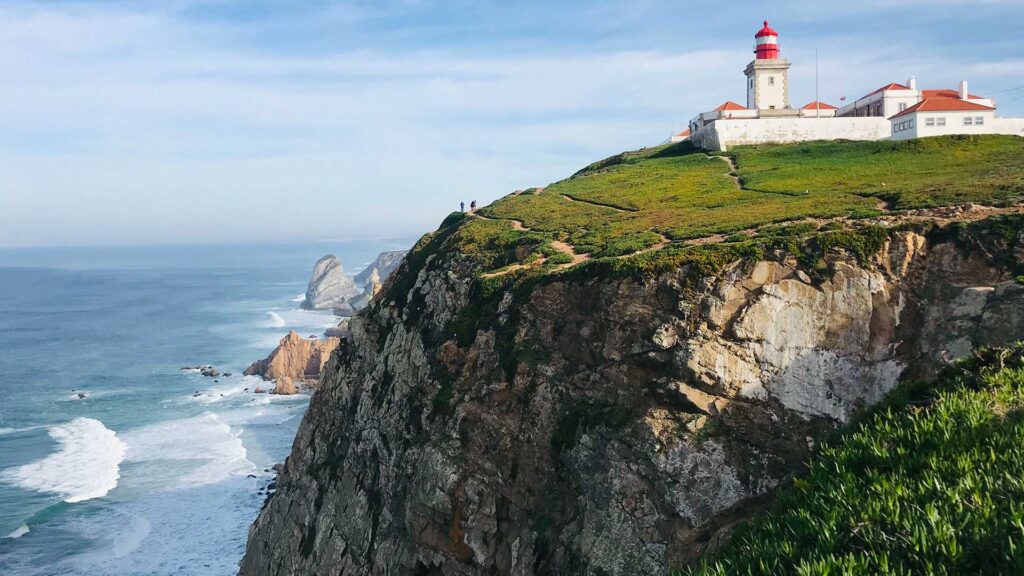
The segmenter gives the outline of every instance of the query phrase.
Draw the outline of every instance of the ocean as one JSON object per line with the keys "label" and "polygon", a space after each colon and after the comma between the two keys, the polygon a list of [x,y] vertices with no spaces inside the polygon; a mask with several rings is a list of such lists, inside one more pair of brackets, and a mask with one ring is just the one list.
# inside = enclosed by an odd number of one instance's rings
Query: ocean
{"label": "ocean", "polygon": [[[329,252],[338,256],[349,273],[357,273],[381,251],[409,248],[412,238],[262,246],[36,249],[0,250],[0,575],[234,575],[244,550],[248,527],[259,511],[273,476],[271,465],[285,460],[309,396],[280,397],[252,393],[261,380],[240,375],[252,361],[265,357],[289,330],[318,335],[336,319],[329,313],[298,310],[314,261]],[[231,377],[208,378],[180,368],[210,363]]]}

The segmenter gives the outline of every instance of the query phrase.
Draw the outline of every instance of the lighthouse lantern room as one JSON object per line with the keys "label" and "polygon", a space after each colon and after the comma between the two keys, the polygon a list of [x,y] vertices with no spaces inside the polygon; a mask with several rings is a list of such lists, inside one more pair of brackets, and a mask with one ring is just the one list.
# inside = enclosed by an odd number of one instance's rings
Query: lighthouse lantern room
{"label": "lighthouse lantern room", "polygon": [[750,63],[745,70],[747,81],[747,108],[760,111],[779,110],[778,115],[785,115],[787,110],[791,110],[788,91],[788,71],[790,64],[788,60],[780,58],[779,35],[765,20],[763,28],[755,35],[755,60]]}

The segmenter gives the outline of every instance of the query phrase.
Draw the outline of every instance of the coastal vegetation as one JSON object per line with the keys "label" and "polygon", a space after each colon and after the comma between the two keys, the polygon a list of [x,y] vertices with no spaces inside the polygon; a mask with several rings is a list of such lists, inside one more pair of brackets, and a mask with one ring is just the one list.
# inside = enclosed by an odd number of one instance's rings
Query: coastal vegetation
{"label": "coastal vegetation", "polygon": [[933,384],[909,383],[894,391],[885,402],[863,413],[856,422],[825,444],[812,461],[808,472],[781,491],[770,511],[738,530],[713,561],[679,571],[678,576],[778,574],[936,574],[1019,574],[1024,572],[1024,402],[1024,344],[1004,349],[983,350],[947,371]]}

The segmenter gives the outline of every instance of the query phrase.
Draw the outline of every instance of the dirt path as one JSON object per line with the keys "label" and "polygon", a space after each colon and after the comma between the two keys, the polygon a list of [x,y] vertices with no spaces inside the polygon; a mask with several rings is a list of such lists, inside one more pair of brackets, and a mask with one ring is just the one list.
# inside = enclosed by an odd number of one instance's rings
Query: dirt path
{"label": "dirt path", "polygon": [[715,156],[706,154],[707,157],[712,159],[716,158],[727,163],[729,167],[729,171],[725,175],[731,179],[732,179],[737,189],[742,189],[742,184],[737,172],[738,168],[731,156]]}
{"label": "dirt path", "polygon": [[640,210],[633,210],[625,209],[608,204],[574,198],[564,194],[560,196],[566,200],[572,202],[581,203],[613,210],[622,213],[636,212]]}

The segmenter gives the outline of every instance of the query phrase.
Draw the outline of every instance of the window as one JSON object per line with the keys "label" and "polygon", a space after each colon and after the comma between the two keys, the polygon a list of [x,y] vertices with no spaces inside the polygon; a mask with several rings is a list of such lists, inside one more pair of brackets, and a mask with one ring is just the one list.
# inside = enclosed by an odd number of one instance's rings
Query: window
{"label": "window", "polygon": [[942,127],[946,126],[946,118],[944,117],[939,117],[941,118],[936,118],[936,125],[940,127]]}
{"label": "window", "polygon": [[907,109],[907,104],[905,103],[900,103],[898,106],[898,111],[901,112]]}
{"label": "window", "polygon": [[935,126],[935,118],[926,118],[926,126]]}
{"label": "window", "polygon": [[774,76],[769,76],[768,78],[770,87],[775,85],[775,80]]}
{"label": "window", "polygon": [[963,119],[963,123],[965,126],[969,126],[973,125],[973,118],[971,117],[964,117]]}
{"label": "window", "polygon": [[908,123],[908,129],[913,129],[915,126],[915,122],[912,118]]}
{"label": "window", "polygon": [[975,125],[984,125],[984,117],[975,117],[974,121]]}

